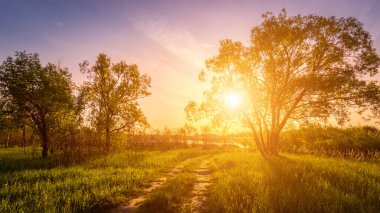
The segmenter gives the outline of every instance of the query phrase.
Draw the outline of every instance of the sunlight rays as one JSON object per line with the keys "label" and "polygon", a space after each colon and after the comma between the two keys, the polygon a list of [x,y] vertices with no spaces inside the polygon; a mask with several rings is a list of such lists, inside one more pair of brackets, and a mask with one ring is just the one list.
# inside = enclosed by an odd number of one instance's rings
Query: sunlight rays
{"label": "sunlight rays", "polygon": [[230,92],[225,95],[225,102],[228,107],[232,109],[234,109],[238,108],[242,105],[243,101],[243,97],[240,93],[234,92]]}

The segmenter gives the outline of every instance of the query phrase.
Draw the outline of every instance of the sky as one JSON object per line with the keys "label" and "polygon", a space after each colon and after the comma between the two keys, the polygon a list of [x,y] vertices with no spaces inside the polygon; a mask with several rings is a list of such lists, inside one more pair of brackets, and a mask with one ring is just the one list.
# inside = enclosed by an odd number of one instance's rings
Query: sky
{"label": "sky", "polygon": [[288,15],[307,14],[342,17],[354,16],[364,24],[364,28],[372,35],[376,49],[380,51],[380,1],[372,0],[302,0],[298,1],[282,0],[169,0],[90,0],[57,0],[0,0],[0,62],[17,51],[25,50],[28,52],[39,53],[42,63],[53,62],[69,68],[75,82],[79,84],[87,78],[80,73],[78,64],[86,59],[92,64],[99,53],[106,53],[115,63],[121,60],[138,65],[140,72],[146,73],[152,77],[152,95],[142,100],[141,106],[152,128],[179,128],[186,122],[184,108],[189,100],[199,100],[207,85],[198,81],[198,74],[204,66],[204,61],[217,54],[220,40],[227,38],[248,43],[251,28],[261,23],[261,14],[268,11],[278,14],[283,7],[287,10]]}

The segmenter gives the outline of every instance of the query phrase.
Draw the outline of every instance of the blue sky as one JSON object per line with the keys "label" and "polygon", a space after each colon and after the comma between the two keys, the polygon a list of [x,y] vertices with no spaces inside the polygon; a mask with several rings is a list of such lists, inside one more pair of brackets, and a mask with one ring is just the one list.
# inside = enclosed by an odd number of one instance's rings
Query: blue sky
{"label": "blue sky", "polygon": [[58,63],[69,68],[73,75],[74,81],[81,82],[86,78],[80,73],[78,64],[84,60],[94,61],[97,54],[103,52],[109,55],[114,61],[125,60],[129,63],[134,63],[138,65],[141,72],[149,74],[152,78],[152,96],[142,101],[142,108],[153,128],[176,127],[183,125],[185,121],[184,108],[188,101],[192,99],[199,99],[206,85],[201,84],[197,79],[198,73],[202,69],[205,59],[217,54],[218,44],[221,39],[228,38],[248,42],[250,29],[261,22],[261,14],[267,11],[277,13],[285,7],[289,15],[314,13],[319,15],[343,17],[352,16],[357,18],[364,24],[364,28],[372,34],[376,49],[380,50],[380,1],[370,0],[359,1],[351,0],[296,1],[276,0],[249,0],[245,1],[233,0],[214,1],[196,0],[179,0],[175,1],[163,0],[118,1],[112,0],[94,1],[14,0],[0,0],[0,60],[4,60],[8,56],[13,55],[16,50],[22,50],[39,53],[43,63],[49,62]]}

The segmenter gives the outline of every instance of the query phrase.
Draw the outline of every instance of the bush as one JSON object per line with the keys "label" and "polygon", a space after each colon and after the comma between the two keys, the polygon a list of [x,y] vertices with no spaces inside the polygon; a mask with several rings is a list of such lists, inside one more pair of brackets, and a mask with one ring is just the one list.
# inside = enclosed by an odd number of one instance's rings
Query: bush
{"label": "bush", "polygon": [[298,129],[295,129],[284,132],[281,136],[281,148],[283,151],[296,152],[302,152],[306,150],[321,150],[349,152],[350,151],[363,152],[376,151],[380,151],[380,135],[378,130],[374,127],[367,126],[361,127],[356,127],[342,128],[334,127],[306,126]]}

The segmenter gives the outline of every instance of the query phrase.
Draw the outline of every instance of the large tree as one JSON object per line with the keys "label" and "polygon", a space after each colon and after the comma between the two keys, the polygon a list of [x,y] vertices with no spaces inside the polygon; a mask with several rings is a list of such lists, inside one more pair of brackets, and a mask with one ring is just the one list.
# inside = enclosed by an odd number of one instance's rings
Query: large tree
{"label": "large tree", "polygon": [[38,54],[29,54],[25,52],[16,52],[15,57],[9,57],[5,60],[0,68],[0,90],[6,111],[14,114],[34,128],[38,131],[42,144],[42,156],[47,157],[50,143],[50,132],[57,122],[57,118],[66,112],[70,110],[73,105],[71,82],[71,78],[67,70],[59,68],[58,66],[49,63],[45,66],[41,65]]}
{"label": "large tree", "polygon": [[138,104],[138,100],[150,95],[149,91],[151,79],[148,75],[140,73],[136,64],[128,64],[124,61],[114,64],[111,63],[111,59],[104,54],[99,54],[94,66],[90,67],[87,61],[80,64],[82,72],[87,73],[89,81],[85,82],[83,88],[91,113],[90,120],[105,141],[106,152],[110,149],[111,143],[111,136],[123,130],[132,131],[137,127],[143,127],[149,125]]}
{"label": "large tree", "polygon": [[220,107],[223,95],[229,91],[238,91],[244,94],[245,108],[240,111],[246,125],[251,131],[258,150],[263,153],[277,154],[280,133],[289,122],[325,120],[332,117],[343,123],[349,117],[349,113],[357,111],[362,112],[368,109],[376,110],[379,103],[379,87],[377,82],[368,80],[377,73],[380,62],[379,56],[374,49],[370,34],[364,30],[362,24],[354,17],[345,18],[325,17],[316,15],[300,16],[287,16],[286,11],[282,10],[278,16],[268,13],[263,15],[263,22],[251,30],[250,44],[246,45],[240,42],[227,39],[221,41],[218,55],[206,61],[206,69],[202,71],[200,77],[204,80],[211,79],[211,88],[205,93],[202,103],[190,102],[186,109],[190,118],[198,115],[217,116],[223,113]]}

